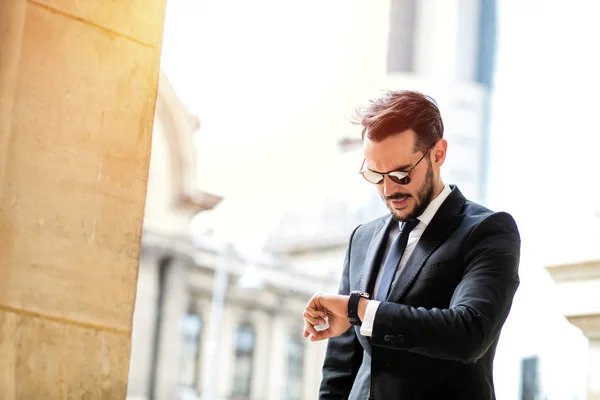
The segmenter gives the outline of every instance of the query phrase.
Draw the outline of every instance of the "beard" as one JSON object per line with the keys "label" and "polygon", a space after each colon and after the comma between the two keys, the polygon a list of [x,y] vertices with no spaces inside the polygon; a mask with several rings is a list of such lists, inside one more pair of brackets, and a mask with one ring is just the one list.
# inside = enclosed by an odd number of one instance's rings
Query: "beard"
{"label": "beard", "polygon": [[[387,197],[381,196],[385,204],[396,221],[400,222],[416,218],[420,216],[430,204],[434,197],[435,193],[433,170],[430,162],[423,184],[417,193],[417,197],[415,199],[413,195],[404,194],[399,192]],[[395,209],[390,205],[388,200],[400,199],[400,198],[409,196],[414,198],[415,204],[413,210],[403,217],[398,216]]]}

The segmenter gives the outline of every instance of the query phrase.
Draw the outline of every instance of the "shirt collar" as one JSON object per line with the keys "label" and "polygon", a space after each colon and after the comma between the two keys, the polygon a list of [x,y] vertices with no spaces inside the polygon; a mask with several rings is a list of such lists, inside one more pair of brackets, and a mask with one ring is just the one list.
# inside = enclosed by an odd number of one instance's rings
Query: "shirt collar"
{"label": "shirt collar", "polygon": [[433,199],[425,210],[421,215],[416,218],[426,226],[429,224],[440,207],[445,200],[450,194],[451,190],[449,186],[445,184],[443,189],[439,195]]}

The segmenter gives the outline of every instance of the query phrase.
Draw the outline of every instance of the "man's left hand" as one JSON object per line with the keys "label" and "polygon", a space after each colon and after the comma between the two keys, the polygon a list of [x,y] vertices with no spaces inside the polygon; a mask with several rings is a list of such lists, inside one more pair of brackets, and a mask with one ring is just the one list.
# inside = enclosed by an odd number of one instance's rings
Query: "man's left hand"
{"label": "man's left hand", "polygon": [[[303,314],[304,324],[304,338],[310,336],[311,341],[318,341],[341,335],[349,329],[351,325],[348,319],[348,306],[349,296],[319,293],[314,295],[308,303]],[[326,323],[325,316],[329,325],[327,329],[319,331],[315,329],[315,325],[322,325]]]}

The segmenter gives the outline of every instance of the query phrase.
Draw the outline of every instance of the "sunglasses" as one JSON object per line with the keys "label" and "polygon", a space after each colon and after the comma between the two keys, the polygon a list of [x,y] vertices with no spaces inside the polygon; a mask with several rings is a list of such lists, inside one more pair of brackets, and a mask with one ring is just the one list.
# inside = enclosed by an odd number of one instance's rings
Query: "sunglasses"
{"label": "sunglasses", "polygon": [[367,181],[373,184],[379,184],[383,183],[385,176],[388,176],[391,181],[398,184],[402,185],[406,185],[410,183],[411,179],[410,175],[414,170],[436,144],[434,143],[412,167],[407,171],[402,171],[398,170],[385,173],[382,173],[363,168],[365,167],[366,158],[364,159],[359,172]]}

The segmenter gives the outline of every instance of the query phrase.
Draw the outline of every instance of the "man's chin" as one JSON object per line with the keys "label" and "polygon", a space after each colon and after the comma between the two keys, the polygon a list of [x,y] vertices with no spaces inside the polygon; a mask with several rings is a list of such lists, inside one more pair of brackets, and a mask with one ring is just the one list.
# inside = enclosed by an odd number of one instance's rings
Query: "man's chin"
{"label": "man's chin", "polygon": [[390,209],[394,218],[399,221],[403,221],[408,219],[412,217],[412,212],[413,210],[409,207],[407,207],[401,210],[394,209],[392,208]]}

